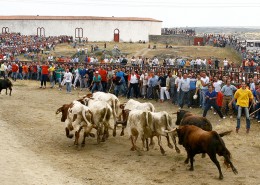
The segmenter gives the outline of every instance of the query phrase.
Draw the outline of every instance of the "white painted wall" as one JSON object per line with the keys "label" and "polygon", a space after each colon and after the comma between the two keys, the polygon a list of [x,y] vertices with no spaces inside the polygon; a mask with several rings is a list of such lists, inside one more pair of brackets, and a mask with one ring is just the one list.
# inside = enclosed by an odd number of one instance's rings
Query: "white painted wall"
{"label": "white painted wall", "polygon": [[117,27],[120,31],[120,41],[127,42],[131,41],[135,42],[141,40],[148,41],[148,35],[160,35],[161,33],[162,22],[142,21],[125,21],[103,20],[0,20],[0,30],[3,27],[9,27],[9,32],[19,32],[23,35],[36,35],[38,27],[45,27],[45,36],[52,36],[67,35],[75,37],[75,28],[79,27],[83,28],[83,37],[88,37],[89,41],[114,41],[114,31]]}

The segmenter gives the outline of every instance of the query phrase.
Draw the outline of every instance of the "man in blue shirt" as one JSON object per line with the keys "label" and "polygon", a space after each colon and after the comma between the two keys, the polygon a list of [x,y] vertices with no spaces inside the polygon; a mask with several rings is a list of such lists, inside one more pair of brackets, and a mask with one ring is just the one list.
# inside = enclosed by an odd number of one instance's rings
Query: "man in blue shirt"
{"label": "man in blue shirt", "polygon": [[158,101],[159,95],[159,91],[158,93],[159,89],[158,81],[158,77],[159,76],[155,75],[154,71],[151,71],[151,77],[148,81],[148,87],[151,89],[152,93],[147,97],[150,98],[151,98],[151,94],[153,98],[157,101]]}
{"label": "man in blue shirt", "polygon": [[220,118],[225,119],[225,117],[224,117],[216,103],[217,94],[218,93],[213,90],[213,86],[212,85],[208,85],[208,90],[205,94],[206,102],[203,114],[203,117],[206,117],[207,113],[208,110],[212,107],[213,107],[220,117]]}
{"label": "man in blue shirt", "polygon": [[189,92],[190,90],[190,95],[189,99],[190,101],[190,105],[191,107],[195,107],[196,105],[196,100],[193,99],[194,94],[195,96],[196,88],[196,84],[197,80],[193,74],[193,76],[189,75],[188,77],[190,78],[190,88]]}
{"label": "man in blue shirt", "polygon": [[115,84],[115,88],[114,91],[116,96],[118,97],[120,91],[122,92],[125,97],[126,93],[125,84],[125,80],[124,76],[125,78],[125,73],[120,69],[116,72],[115,70],[116,78],[120,79],[117,81],[119,82]]}

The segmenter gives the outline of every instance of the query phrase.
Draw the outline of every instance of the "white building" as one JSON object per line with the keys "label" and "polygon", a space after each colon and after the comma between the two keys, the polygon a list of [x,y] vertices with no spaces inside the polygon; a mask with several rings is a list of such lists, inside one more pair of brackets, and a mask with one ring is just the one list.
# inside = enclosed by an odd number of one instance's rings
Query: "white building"
{"label": "white building", "polygon": [[2,28],[2,33],[7,32],[19,32],[23,35],[55,36],[64,35],[72,36],[75,38],[83,37],[87,37],[89,41],[114,41],[127,42],[131,41],[135,42],[140,40],[144,41],[148,41],[149,35],[161,35],[162,21],[157,20],[150,18],[124,17],[103,17],[81,16],[0,16],[0,28]]}

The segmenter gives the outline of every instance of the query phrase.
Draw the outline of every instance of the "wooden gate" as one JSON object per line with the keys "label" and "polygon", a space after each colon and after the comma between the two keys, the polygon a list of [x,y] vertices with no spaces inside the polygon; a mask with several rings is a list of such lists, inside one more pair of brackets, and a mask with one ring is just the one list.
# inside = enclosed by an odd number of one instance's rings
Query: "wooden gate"
{"label": "wooden gate", "polygon": [[115,29],[114,32],[114,42],[119,42],[119,29]]}

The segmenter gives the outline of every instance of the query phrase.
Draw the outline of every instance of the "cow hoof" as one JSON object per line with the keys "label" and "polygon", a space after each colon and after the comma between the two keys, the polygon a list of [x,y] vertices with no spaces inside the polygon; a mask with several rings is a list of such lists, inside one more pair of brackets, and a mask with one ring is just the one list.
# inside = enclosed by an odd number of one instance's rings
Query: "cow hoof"
{"label": "cow hoof", "polygon": [[116,131],[113,131],[113,137],[117,136],[116,135]]}
{"label": "cow hoof", "polygon": [[165,151],[162,149],[160,150],[162,155],[165,155]]}
{"label": "cow hoof", "polygon": [[85,143],[83,143],[82,142],[81,147],[84,147],[85,145]]}
{"label": "cow hoof", "polygon": [[120,136],[124,136],[124,134],[125,133],[121,132]]}
{"label": "cow hoof", "polygon": [[153,149],[154,148],[154,144],[149,144],[149,148]]}
{"label": "cow hoof", "polygon": [[101,142],[105,142],[105,140],[107,139],[103,138],[102,137]]}
{"label": "cow hoof", "polygon": [[73,134],[69,134],[67,137],[71,139],[71,137],[72,139],[74,135]]}
{"label": "cow hoof", "polygon": [[190,167],[192,168],[189,168],[190,171],[194,171],[194,168]]}
{"label": "cow hoof", "polygon": [[179,148],[175,148],[176,152],[179,153],[180,153],[180,149]]}
{"label": "cow hoof", "polygon": [[129,150],[134,151],[137,149],[134,147],[133,147]]}
{"label": "cow hoof", "polygon": [[188,158],[187,160],[184,161],[185,164],[188,164],[189,162]]}
{"label": "cow hoof", "polygon": [[169,143],[168,146],[169,148],[173,149],[173,145]]}
{"label": "cow hoof", "polygon": [[220,175],[219,178],[221,180],[223,180],[223,175]]}

